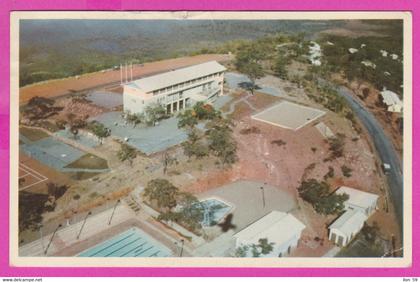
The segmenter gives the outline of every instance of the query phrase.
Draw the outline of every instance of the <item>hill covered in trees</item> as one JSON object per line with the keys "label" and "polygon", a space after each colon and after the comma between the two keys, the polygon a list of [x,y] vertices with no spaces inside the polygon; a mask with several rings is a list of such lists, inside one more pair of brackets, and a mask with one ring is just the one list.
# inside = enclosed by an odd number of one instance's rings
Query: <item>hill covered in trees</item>
{"label": "hill covered in trees", "polygon": [[256,39],[268,35],[278,33],[298,33],[303,31],[312,35],[320,31],[343,25],[342,21],[327,21],[267,20],[261,21],[235,20],[102,20],[21,20],[20,25],[20,86],[49,79],[67,77],[109,68],[128,60],[139,63],[187,55],[206,48],[214,48],[232,40],[245,39]]}

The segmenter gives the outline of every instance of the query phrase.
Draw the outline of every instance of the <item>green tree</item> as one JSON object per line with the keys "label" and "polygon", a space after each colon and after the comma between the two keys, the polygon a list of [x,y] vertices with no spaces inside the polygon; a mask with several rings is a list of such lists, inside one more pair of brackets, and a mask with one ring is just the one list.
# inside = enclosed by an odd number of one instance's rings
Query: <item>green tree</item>
{"label": "green tree", "polygon": [[331,160],[342,157],[344,153],[344,144],[345,144],[344,140],[345,136],[342,134],[337,134],[337,136],[328,139],[330,153],[328,158],[326,158],[326,161]]}
{"label": "green tree", "polygon": [[208,137],[209,147],[213,154],[219,158],[223,166],[226,164],[232,164],[236,162],[237,158],[236,152],[237,146],[235,141],[232,136],[232,130],[229,122],[225,119],[218,119],[210,123],[210,129],[206,133]]}
{"label": "green tree", "polygon": [[273,251],[273,247],[274,243],[272,242],[268,242],[268,239],[266,238],[261,238],[258,240],[259,244],[258,246],[260,247],[262,255],[263,254],[268,254]]}
{"label": "green tree", "polygon": [[324,182],[319,182],[314,179],[309,179],[302,182],[298,189],[299,196],[305,201],[311,204],[318,213],[323,214],[334,214],[338,213],[342,211],[344,207],[344,202],[349,199],[347,194],[342,194],[330,193],[330,187],[328,183]]}
{"label": "green tree", "polygon": [[101,123],[94,121],[89,124],[89,128],[95,136],[97,136],[100,142],[101,145],[103,141],[103,138],[110,136],[110,129],[106,127]]}
{"label": "green tree", "polygon": [[242,245],[235,250],[235,256],[238,257],[247,257],[250,255],[253,257],[260,257],[263,253],[263,255],[267,255],[273,251],[274,242],[269,242],[267,238],[261,238],[258,240],[258,244]]}
{"label": "green tree", "polygon": [[247,257],[248,252],[249,250],[249,246],[247,245],[243,245],[239,246],[239,247],[235,249],[235,257]]}
{"label": "green tree", "polygon": [[347,177],[351,177],[352,175],[352,169],[345,165],[342,165],[341,168],[341,170],[343,174],[343,176]]}
{"label": "green tree", "polygon": [[201,102],[197,102],[193,107],[193,112],[194,116],[196,116],[198,120],[211,120],[215,118],[220,116],[220,114],[219,112],[215,110],[213,106],[200,101]]}
{"label": "green tree", "polygon": [[150,202],[156,202],[157,206],[162,209],[169,211],[177,205],[177,196],[180,190],[166,179],[157,178],[159,179],[154,179],[148,182],[146,187],[144,191],[144,195],[148,200]]}
{"label": "green tree", "polygon": [[261,65],[261,61],[267,56],[262,51],[256,44],[249,43],[243,45],[241,49],[237,52],[235,62],[235,66],[238,71],[248,76],[251,81],[249,88],[252,96],[256,87],[255,83],[256,79],[263,77],[264,75],[263,69]]}
{"label": "green tree", "polygon": [[133,125],[133,128],[135,128],[138,124],[142,123],[145,119],[145,118],[144,114],[132,114],[128,112],[126,114],[126,119],[128,123]]}
{"label": "green tree", "polygon": [[166,110],[164,106],[160,104],[153,104],[155,105],[150,105],[146,107],[145,112],[146,122],[149,126],[153,126],[159,121],[168,117]]}
{"label": "green tree", "polygon": [[274,67],[273,69],[276,75],[277,76],[283,79],[285,79],[287,78],[286,61],[284,57],[282,56],[278,56],[275,61]]}
{"label": "green tree", "polygon": [[137,154],[136,150],[132,147],[124,143],[121,143],[121,145],[120,149],[117,153],[117,156],[121,162],[122,160],[123,162],[128,160],[131,166],[133,161],[136,158]]}
{"label": "green tree", "polygon": [[182,128],[187,127],[192,128],[199,123],[196,115],[195,113],[196,112],[191,109],[188,109],[184,111],[179,113],[177,117],[178,117],[178,128]]}
{"label": "green tree", "polygon": [[184,150],[184,154],[190,158],[194,156],[198,159],[208,156],[209,152],[209,146],[199,139],[202,137],[200,136],[201,132],[197,129],[195,128],[191,128],[188,132],[188,137],[187,141],[183,142],[182,146]]}
{"label": "green tree", "polygon": [[69,129],[72,134],[73,134],[73,137],[75,140],[79,132],[79,129],[83,128],[87,125],[86,118],[79,118],[73,113],[68,113],[67,116],[67,120],[69,125]]}
{"label": "green tree", "polygon": [[186,192],[179,192],[177,198],[177,202],[180,208],[179,214],[182,222],[186,225],[192,230],[197,230],[201,228],[201,223],[204,218],[204,210],[200,202],[193,194]]}

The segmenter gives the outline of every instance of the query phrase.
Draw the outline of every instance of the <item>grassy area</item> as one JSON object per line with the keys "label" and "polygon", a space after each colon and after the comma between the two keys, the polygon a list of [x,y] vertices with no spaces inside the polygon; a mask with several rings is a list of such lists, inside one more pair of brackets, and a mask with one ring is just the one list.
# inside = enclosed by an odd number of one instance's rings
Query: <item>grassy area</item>
{"label": "grassy area", "polygon": [[108,165],[106,160],[96,156],[89,153],[84,155],[75,161],[66,166],[66,168],[96,169],[107,169]]}
{"label": "grassy area", "polygon": [[32,141],[37,141],[44,138],[49,137],[49,135],[43,131],[35,128],[21,127],[19,129],[19,133],[23,135],[25,137]]}

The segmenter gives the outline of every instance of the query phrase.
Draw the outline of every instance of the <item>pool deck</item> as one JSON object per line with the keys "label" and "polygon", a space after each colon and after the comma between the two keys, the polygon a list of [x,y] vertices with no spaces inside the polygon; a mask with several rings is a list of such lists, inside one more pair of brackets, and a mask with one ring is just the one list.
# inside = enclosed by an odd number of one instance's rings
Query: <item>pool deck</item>
{"label": "pool deck", "polygon": [[[60,229],[56,233],[50,246],[48,249],[47,256],[54,255],[60,251],[72,245],[90,240],[91,237],[101,232],[116,226],[129,219],[132,217],[131,211],[123,205],[118,205],[116,209],[112,220],[111,225],[103,224],[108,222],[113,209],[111,208],[87,218],[86,223],[78,241],[77,236],[84,221],[82,221],[66,226],[66,224]],[[44,234],[43,238],[24,245],[19,248],[19,256],[45,256],[43,249],[46,248],[53,234]]]}
{"label": "pool deck", "polygon": [[[179,253],[179,249],[174,242],[179,241],[177,234],[169,231],[160,224],[152,219],[144,213],[136,214],[123,201],[117,206],[112,220],[111,225],[106,224],[109,220],[113,209],[112,205],[104,211],[91,216],[87,219],[79,240],[78,241],[77,236],[84,221],[82,221],[65,226],[58,230],[48,250],[47,256],[43,251],[48,244],[52,234],[44,235],[43,240],[39,239],[28,244],[24,245],[19,248],[19,256],[28,257],[26,256],[35,257],[51,256],[58,257],[71,257],[76,256],[82,252],[121,233],[130,228],[137,227],[171,250],[175,257]],[[187,241],[184,248],[184,256],[190,256],[191,250]]]}

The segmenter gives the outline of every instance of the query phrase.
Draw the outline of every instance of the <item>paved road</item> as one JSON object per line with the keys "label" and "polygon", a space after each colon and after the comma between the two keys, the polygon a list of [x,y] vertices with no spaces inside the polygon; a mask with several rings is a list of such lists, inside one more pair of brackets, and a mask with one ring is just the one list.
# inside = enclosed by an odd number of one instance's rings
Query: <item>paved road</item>
{"label": "paved road", "polygon": [[390,164],[391,168],[387,176],[388,183],[390,188],[390,194],[392,198],[400,227],[400,231],[402,234],[402,221],[403,211],[402,207],[403,201],[403,179],[400,161],[396,152],[391,142],[385,134],[381,126],[374,116],[353,97],[351,91],[347,88],[341,86],[336,89],[340,95],[345,98],[354,112],[359,118],[371,136],[377,151],[382,162]]}

